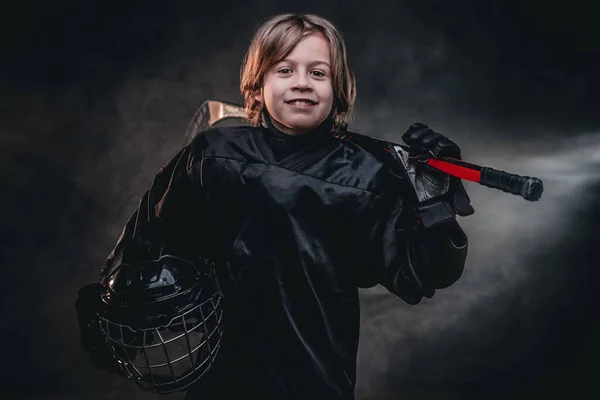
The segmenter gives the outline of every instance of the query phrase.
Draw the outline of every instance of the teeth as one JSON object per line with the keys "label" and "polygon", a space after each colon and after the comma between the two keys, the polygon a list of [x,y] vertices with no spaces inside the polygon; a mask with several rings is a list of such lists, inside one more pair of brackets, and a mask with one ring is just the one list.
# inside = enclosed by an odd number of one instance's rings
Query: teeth
{"label": "teeth", "polygon": [[311,105],[314,103],[307,101],[294,101],[290,102],[290,104],[299,105],[304,105],[309,106],[307,105]]}

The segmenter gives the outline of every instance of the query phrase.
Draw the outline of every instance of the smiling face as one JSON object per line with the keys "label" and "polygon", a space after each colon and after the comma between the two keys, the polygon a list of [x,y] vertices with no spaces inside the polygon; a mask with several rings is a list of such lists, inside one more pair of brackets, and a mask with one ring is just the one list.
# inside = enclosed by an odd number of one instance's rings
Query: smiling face
{"label": "smiling face", "polygon": [[265,74],[263,83],[262,93],[256,97],[258,101],[263,102],[270,114],[273,125],[283,132],[293,135],[300,135],[316,127],[324,121],[332,111],[333,101],[333,92],[331,76],[331,59],[328,41],[320,34],[314,33],[305,36],[291,52],[282,60],[273,65]]}

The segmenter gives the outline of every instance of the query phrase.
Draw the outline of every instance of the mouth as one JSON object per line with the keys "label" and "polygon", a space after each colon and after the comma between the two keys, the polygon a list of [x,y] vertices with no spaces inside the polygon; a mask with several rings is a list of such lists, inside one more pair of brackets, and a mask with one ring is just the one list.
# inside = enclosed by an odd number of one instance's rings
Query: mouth
{"label": "mouth", "polygon": [[296,108],[309,108],[314,106],[318,103],[309,99],[295,99],[290,101],[286,101],[285,103],[292,106]]}

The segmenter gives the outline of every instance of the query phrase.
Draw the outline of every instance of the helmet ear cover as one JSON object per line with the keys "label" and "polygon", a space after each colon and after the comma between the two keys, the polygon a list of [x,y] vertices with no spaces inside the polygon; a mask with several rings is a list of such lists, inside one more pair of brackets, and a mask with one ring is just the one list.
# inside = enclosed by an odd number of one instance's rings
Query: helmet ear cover
{"label": "helmet ear cover", "polygon": [[121,264],[106,276],[104,289],[101,294],[102,307],[98,314],[101,331],[112,354],[124,375],[138,384],[142,389],[162,393],[168,393],[183,390],[201,378],[212,366],[220,347],[223,329],[221,295],[214,267],[198,257],[192,261],[173,255],[163,254],[156,260],[138,264]]}

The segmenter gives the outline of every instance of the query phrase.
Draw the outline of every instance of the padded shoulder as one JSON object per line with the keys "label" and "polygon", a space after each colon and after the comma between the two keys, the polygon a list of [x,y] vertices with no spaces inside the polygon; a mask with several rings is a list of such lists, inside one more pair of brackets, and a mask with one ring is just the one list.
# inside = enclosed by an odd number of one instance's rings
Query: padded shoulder
{"label": "padded shoulder", "polygon": [[377,138],[353,132],[346,131],[335,136],[340,141],[356,145],[369,153],[380,161],[386,164],[399,162],[396,156],[395,147],[400,146],[399,144],[387,141]]}

